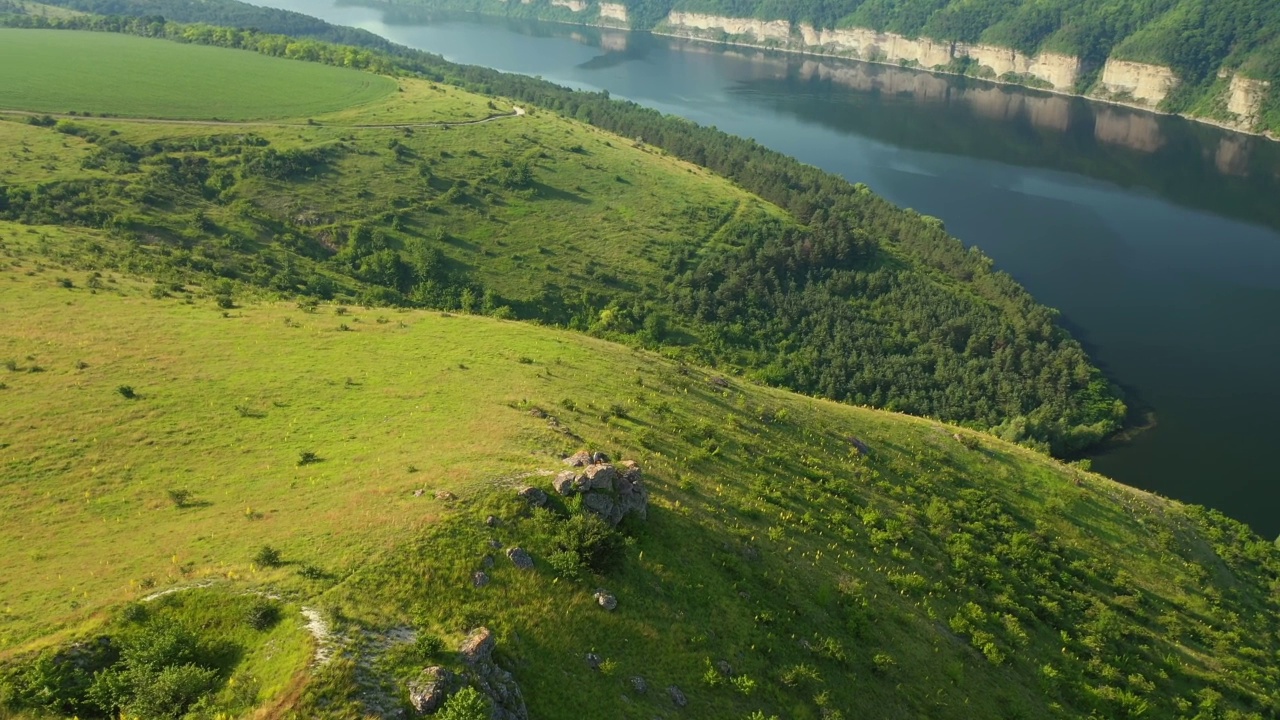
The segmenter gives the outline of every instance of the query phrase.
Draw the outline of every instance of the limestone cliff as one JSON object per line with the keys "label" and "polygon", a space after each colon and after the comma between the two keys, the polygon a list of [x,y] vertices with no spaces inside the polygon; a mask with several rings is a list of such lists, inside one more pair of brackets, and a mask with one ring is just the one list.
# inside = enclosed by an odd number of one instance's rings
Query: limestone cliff
{"label": "limestone cliff", "polygon": [[1171,69],[1166,67],[1129,61],[1109,59],[1104,67],[1099,87],[1101,97],[1109,99],[1118,99],[1128,101],[1140,106],[1150,108],[1157,108],[1179,81]]}
{"label": "limestone cliff", "polygon": [[588,7],[587,3],[582,0],[551,0],[551,4],[556,7],[563,7],[575,12],[584,12]]}
{"label": "limestone cliff", "polygon": [[803,23],[795,25],[785,20],[768,21],[672,11],[659,30],[682,36],[721,40],[820,54],[837,55],[865,60],[912,65],[930,69],[944,69],[958,59],[969,58],[985,69],[985,74],[996,79],[1011,75],[1029,78],[1052,89],[1067,91],[1073,88],[1081,71],[1078,58],[1051,53],[1028,56],[1012,49],[985,45],[971,45],[920,38],[916,39],[862,28],[824,29]]}
{"label": "limestone cliff", "polygon": [[1263,103],[1270,88],[1269,81],[1246,78],[1236,74],[1232,78],[1228,93],[1227,111],[1236,116],[1239,129],[1251,130],[1256,127],[1260,118]]}
{"label": "limestone cliff", "polygon": [[613,23],[618,23],[625,27],[629,21],[629,17],[626,6],[620,3],[615,3],[603,2],[599,4],[599,15],[602,22]]}

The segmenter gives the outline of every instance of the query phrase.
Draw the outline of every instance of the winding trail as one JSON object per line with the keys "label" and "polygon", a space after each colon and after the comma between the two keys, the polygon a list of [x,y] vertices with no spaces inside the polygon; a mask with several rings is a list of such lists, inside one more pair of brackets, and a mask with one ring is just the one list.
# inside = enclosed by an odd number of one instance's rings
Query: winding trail
{"label": "winding trail", "polygon": [[276,127],[297,128],[316,127],[351,129],[392,129],[457,127],[482,124],[526,116],[526,110],[514,105],[511,113],[498,114],[475,120],[447,122],[381,124],[327,124],[319,122],[309,123],[258,121],[192,120],[108,116],[100,117],[81,115],[55,114],[15,110],[0,110],[0,116],[33,117],[48,117],[58,120],[117,122],[143,124],[230,127]]}

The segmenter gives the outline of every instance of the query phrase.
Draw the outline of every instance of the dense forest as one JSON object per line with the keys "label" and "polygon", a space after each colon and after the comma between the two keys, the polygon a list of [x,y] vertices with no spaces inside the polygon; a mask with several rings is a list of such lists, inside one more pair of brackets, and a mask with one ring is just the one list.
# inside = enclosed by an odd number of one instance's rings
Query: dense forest
{"label": "dense forest", "polygon": [[[579,93],[537,79],[451,64],[431,55],[401,48],[390,54],[263,32],[176,24],[150,14],[139,18],[84,16],[63,20],[8,15],[7,24],[110,30],[232,47],[383,72],[411,73],[548,109],[656,147],[710,169],[789,211],[804,227],[781,227],[760,219],[731,225],[715,248],[691,246],[667,259],[663,287],[640,293],[614,288],[585,299],[574,291],[505,298],[490,296],[473,309],[505,307],[520,317],[628,337],[645,344],[682,347],[689,359],[744,367],[762,380],[813,394],[998,429],[1004,436],[1070,455],[1118,430],[1126,408],[1080,347],[1057,324],[1054,312],[1041,306],[986,257],[949,236],[939,221],[897,208],[864,188],[747,141],[600,94]],[[439,275],[441,264],[391,252],[383,238],[394,233],[395,213],[369,218],[376,225],[348,233],[349,246],[332,257],[314,244],[294,248],[381,290],[364,296],[365,302],[470,308],[463,300],[487,295],[473,279]],[[88,183],[61,183],[32,188],[0,187],[0,216],[32,223],[71,223],[120,228],[119,187]],[[237,178],[236,170],[189,166],[174,158],[127,195],[168,194],[189,185],[196,196],[219,196]],[[299,282],[291,260],[264,268],[261,258],[237,259],[224,252],[222,258],[199,265],[208,272],[269,287],[333,294],[329,282]],[[299,152],[237,146],[239,176],[286,180],[326,161],[325,150]],[[272,30],[303,28],[316,21],[269,10],[259,17],[246,9],[243,22]],[[103,138],[103,161],[130,163],[171,149],[122,147]],[[603,327],[596,319],[607,309],[612,320]]]}

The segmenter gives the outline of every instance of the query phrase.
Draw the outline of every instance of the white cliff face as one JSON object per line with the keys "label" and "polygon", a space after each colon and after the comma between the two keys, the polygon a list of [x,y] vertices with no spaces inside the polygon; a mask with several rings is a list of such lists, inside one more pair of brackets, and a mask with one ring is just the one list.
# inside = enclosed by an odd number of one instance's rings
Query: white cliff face
{"label": "white cliff face", "polygon": [[1135,104],[1151,108],[1157,107],[1178,83],[1178,78],[1169,67],[1111,59],[1105,63],[1101,80],[1101,89],[1106,96],[1128,95]]}
{"label": "white cliff face", "polygon": [[563,7],[575,12],[584,12],[588,7],[587,3],[583,0],[551,0],[551,4],[556,7]]}
{"label": "white cliff face", "polygon": [[1262,105],[1270,86],[1269,81],[1245,78],[1235,74],[1232,79],[1228,92],[1228,111],[1236,115],[1241,129],[1254,130],[1260,118]]}
{"label": "white cliff face", "polygon": [[891,33],[881,33],[865,28],[823,29],[807,24],[793,25],[786,21],[767,21],[678,12],[673,12],[666,19],[667,28],[677,34],[713,38],[719,34],[747,38],[754,43],[822,54],[830,54],[890,63],[909,63],[928,69],[938,69],[948,65],[956,58],[969,57],[991,69],[997,78],[1010,73],[1034,77],[1058,90],[1071,90],[1079,75],[1079,60],[1073,57],[1051,53],[1027,56],[1011,49],[985,45],[967,45],[922,38],[914,39]]}
{"label": "white cliff face", "polygon": [[629,22],[629,18],[626,6],[619,3],[613,3],[603,2],[599,4],[599,15],[602,20],[615,21],[625,24]]}
{"label": "white cliff face", "polygon": [[666,21],[672,28],[698,32],[705,34],[723,33],[733,36],[749,36],[759,43],[773,42],[788,43],[791,39],[791,23],[785,20],[767,21],[745,18],[733,18],[693,13],[671,12]]}

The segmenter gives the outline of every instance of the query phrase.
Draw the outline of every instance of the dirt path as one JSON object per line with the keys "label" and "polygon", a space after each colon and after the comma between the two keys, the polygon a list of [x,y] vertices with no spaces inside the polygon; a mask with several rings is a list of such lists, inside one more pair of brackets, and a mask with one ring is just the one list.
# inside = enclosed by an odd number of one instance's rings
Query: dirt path
{"label": "dirt path", "polygon": [[322,127],[349,129],[391,129],[456,127],[481,124],[522,117],[527,113],[523,108],[513,105],[513,112],[491,116],[475,120],[451,122],[384,124],[357,124],[351,125],[339,124],[327,125],[323,123],[299,123],[264,121],[183,120],[171,120],[155,118],[99,117],[80,115],[56,114],[11,110],[0,110],[0,116],[33,117],[50,117],[56,120],[67,120],[121,122],[125,123],[225,127],[284,127],[289,128]]}

